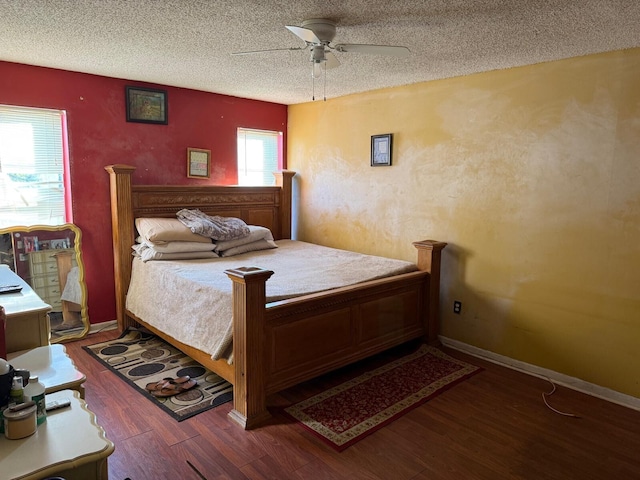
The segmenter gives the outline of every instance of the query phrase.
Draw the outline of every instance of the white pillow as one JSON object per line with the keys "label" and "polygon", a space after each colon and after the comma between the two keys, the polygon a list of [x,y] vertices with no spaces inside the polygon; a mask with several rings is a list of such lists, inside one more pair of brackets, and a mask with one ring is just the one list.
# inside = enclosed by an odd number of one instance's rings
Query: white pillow
{"label": "white pillow", "polygon": [[143,262],[146,262],[152,260],[183,260],[192,259],[215,258],[219,257],[219,255],[213,251],[199,252],[190,252],[168,253],[159,252],[145,244],[137,244],[132,247],[134,251],[133,255],[140,257]]}
{"label": "white pillow", "polygon": [[197,252],[213,251],[215,245],[212,243],[189,242],[183,241],[179,241],[156,243],[148,241],[141,237],[138,237],[137,242],[145,245],[161,253],[174,253]]}
{"label": "white pillow", "polygon": [[219,253],[232,248],[251,243],[264,239],[270,241],[274,240],[272,233],[268,228],[260,226],[250,225],[248,227],[250,231],[248,236],[241,238],[232,240],[215,242],[215,246],[214,250]]}
{"label": "white pillow", "polygon": [[224,257],[228,257],[254,251],[270,249],[277,248],[277,244],[272,240],[261,239],[257,241],[243,245],[235,247],[219,252],[220,256]]}
{"label": "white pillow", "polygon": [[211,239],[194,233],[176,218],[136,218],[135,224],[139,234],[146,240],[156,243],[176,241],[185,241],[205,243],[211,243]]}

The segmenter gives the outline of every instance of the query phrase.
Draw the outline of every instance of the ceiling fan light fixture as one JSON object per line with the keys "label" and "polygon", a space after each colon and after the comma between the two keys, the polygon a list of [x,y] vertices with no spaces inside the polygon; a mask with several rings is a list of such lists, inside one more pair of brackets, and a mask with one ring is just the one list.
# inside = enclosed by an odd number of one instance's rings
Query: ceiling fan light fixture
{"label": "ceiling fan light fixture", "polygon": [[313,62],[312,65],[312,76],[315,80],[321,77],[323,73],[326,69],[326,61],[322,61],[318,62]]}

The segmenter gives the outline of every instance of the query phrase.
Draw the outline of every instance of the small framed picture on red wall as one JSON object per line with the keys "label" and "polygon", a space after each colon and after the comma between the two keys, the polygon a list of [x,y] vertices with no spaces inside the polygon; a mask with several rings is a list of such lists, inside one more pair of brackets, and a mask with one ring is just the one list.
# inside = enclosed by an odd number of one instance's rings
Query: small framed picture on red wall
{"label": "small framed picture on red wall", "polygon": [[187,148],[187,178],[209,178],[210,176],[211,150],[193,148]]}

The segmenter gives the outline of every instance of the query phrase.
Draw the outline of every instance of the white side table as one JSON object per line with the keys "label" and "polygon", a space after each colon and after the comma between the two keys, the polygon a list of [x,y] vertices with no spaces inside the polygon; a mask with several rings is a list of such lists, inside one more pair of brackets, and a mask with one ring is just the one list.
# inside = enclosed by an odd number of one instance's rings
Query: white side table
{"label": "white side table", "polygon": [[39,379],[45,386],[47,394],[66,389],[70,389],[77,390],[80,394],[81,398],[84,398],[84,388],[83,384],[86,380],[86,376],[77,370],[72,360],[66,353],[65,347],[61,344],[54,344],[21,351],[8,353],[8,361],[15,369],[26,369],[33,375],[38,375]]}
{"label": "white side table", "polygon": [[35,434],[19,440],[7,440],[4,435],[0,437],[0,471],[3,479],[14,480],[35,480],[53,476],[60,476],[68,480],[108,480],[107,457],[114,452],[114,444],[106,438],[103,428],[97,424],[95,414],[89,410],[77,391],[63,390],[46,396],[47,401],[69,398],[71,402],[70,407],[54,411],[48,413],[46,422],[39,425]]}

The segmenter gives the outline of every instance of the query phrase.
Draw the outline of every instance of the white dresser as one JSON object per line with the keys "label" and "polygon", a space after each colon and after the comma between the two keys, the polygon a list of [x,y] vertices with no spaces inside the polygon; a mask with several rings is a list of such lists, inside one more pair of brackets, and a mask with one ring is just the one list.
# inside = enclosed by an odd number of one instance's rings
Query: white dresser
{"label": "white dresser", "polygon": [[55,253],[68,252],[72,253],[73,262],[71,266],[76,266],[74,249],[47,249],[49,250],[36,251],[28,253],[30,277],[29,282],[32,287],[45,303],[51,305],[53,311],[61,311],[61,289]]}
{"label": "white dresser", "polygon": [[0,285],[18,285],[22,287],[21,292],[0,295],[0,304],[4,306],[6,313],[6,342],[7,352],[11,352],[29,349],[49,344],[50,334],[50,328],[48,314],[50,308],[23,279],[18,276],[6,265],[0,265]]}

